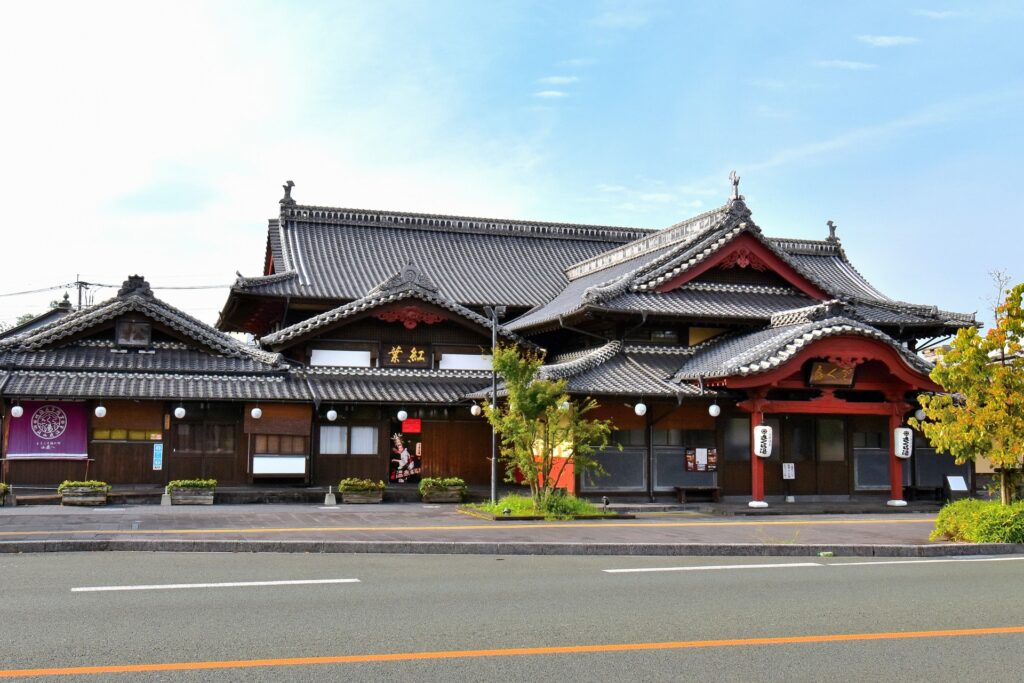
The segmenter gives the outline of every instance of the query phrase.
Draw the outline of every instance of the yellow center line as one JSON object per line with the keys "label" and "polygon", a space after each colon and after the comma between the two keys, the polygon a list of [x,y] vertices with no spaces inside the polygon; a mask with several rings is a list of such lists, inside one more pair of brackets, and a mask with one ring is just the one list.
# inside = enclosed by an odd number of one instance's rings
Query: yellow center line
{"label": "yellow center line", "polygon": [[995,635],[1024,634],[1024,626],[898,632],[886,632],[705,640],[510,648],[390,653],[312,657],[184,662],[0,670],[0,678],[40,676],[90,675],[249,668],[392,662],[563,654],[606,653],[661,650],[852,642]]}
{"label": "yellow center line", "polygon": [[201,534],[322,532],[411,532],[505,530],[585,528],[591,530],[613,528],[672,528],[774,526],[821,526],[877,524],[934,524],[934,518],[921,519],[833,520],[752,521],[708,522],[607,522],[523,523],[497,522],[488,524],[395,526],[276,527],[159,529],[146,530],[142,529],[43,529],[31,531],[1,531],[0,537],[25,536],[50,534],[73,535],[99,534],[122,535],[178,535]]}

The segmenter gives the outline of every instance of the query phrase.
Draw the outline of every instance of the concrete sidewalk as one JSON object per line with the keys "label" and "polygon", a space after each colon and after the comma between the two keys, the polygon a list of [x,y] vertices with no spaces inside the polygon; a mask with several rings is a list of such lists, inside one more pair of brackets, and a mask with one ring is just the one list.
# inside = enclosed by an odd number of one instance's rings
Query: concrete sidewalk
{"label": "concrete sidewalk", "polygon": [[1024,553],[1024,546],[930,543],[927,536],[933,527],[934,513],[819,515],[776,515],[768,517],[735,517],[696,512],[637,512],[635,519],[572,521],[490,521],[466,515],[453,506],[400,503],[364,506],[270,505],[224,505],[187,507],[133,506],[89,508],[46,506],[0,509],[0,553],[96,550],[210,551],[217,552],[338,552],[494,554],[717,555],[815,555],[821,552],[862,556],[930,556],[970,554]]}

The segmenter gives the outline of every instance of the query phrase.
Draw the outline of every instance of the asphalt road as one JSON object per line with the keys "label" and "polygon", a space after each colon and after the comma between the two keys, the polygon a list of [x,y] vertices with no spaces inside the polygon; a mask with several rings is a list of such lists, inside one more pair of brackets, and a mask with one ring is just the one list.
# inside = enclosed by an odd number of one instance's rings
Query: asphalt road
{"label": "asphalt road", "polygon": [[[24,676],[26,669],[55,669],[37,680],[192,681],[476,680],[656,681],[695,680],[1020,681],[1024,670],[1024,557],[931,560],[840,558],[704,558],[235,554],[79,553],[0,556],[0,676]],[[322,583],[166,588],[167,584],[282,582],[315,580]]]}

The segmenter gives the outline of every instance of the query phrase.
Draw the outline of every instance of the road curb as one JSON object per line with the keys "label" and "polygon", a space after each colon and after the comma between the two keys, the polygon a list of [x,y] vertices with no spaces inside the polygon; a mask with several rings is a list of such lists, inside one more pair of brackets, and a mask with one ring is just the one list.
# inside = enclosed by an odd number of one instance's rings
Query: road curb
{"label": "road curb", "polygon": [[0,554],[115,551],[154,552],[177,552],[351,554],[401,554],[609,556],[816,556],[820,553],[831,553],[837,557],[886,557],[921,558],[954,556],[1024,554],[1024,544],[782,544],[634,543],[498,542],[308,541],[165,539],[57,539],[48,540],[0,541]]}

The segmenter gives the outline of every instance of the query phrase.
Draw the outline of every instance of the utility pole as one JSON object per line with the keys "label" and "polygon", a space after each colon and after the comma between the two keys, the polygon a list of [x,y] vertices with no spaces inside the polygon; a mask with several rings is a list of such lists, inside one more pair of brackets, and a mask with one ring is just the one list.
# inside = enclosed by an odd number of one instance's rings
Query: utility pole
{"label": "utility pole", "polygon": [[[497,376],[493,365],[497,350],[497,333],[498,319],[506,314],[506,306],[486,306],[484,310],[491,319],[492,329],[492,377],[491,404],[492,408],[496,408],[497,400]],[[492,424],[491,453],[491,503],[495,503],[497,499],[497,490],[496,490],[498,471],[497,444],[497,434]]]}

